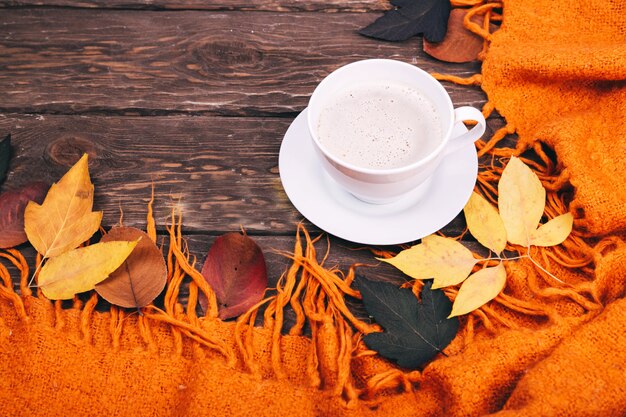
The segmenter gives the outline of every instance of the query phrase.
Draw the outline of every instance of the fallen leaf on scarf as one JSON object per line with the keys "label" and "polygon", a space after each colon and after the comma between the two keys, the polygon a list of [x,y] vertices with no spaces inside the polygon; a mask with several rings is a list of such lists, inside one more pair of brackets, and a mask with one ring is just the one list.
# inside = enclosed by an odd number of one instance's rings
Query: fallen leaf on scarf
{"label": "fallen leaf on scarf", "polygon": [[27,241],[27,237],[24,228],[24,210],[30,200],[40,204],[43,200],[50,185],[42,182],[33,182],[17,190],[6,191],[0,195],[0,248],[10,248],[21,244]]}
{"label": "fallen leaf on scarf", "polygon": [[52,258],[75,248],[88,239],[98,230],[102,217],[102,212],[92,212],[94,187],[90,180],[88,169],[88,158],[86,153],[61,179],[58,183],[52,185],[42,205],[32,202],[28,203],[24,215],[26,235],[33,246],[44,258]]}
{"label": "fallen leaf on scarf", "polygon": [[531,233],[530,240],[530,245],[541,246],[552,246],[560,244],[568,237],[572,230],[573,226],[573,216],[570,212],[556,217],[550,220]]}
{"label": "fallen leaf on scarf", "polygon": [[[260,301],[268,285],[267,273],[265,260],[262,252],[258,245],[248,236],[238,233],[227,233],[217,238],[211,247],[209,251],[201,272],[203,276],[215,292],[218,303],[220,319],[226,319],[238,316]],[[199,298],[202,308],[207,312],[207,299],[202,293]]]}
{"label": "fallen leaf on scarf", "polygon": [[359,33],[365,36],[390,41],[403,41],[422,32],[430,42],[442,42],[446,33],[448,18],[451,9],[450,0],[422,0],[418,1],[404,0],[394,0],[390,3],[397,7],[390,10],[367,27],[361,29]]}
{"label": "fallen leaf on scarf", "polygon": [[498,185],[498,191],[499,197],[498,202],[500,214],[507,232],[507,239],[511,243],[528,247],[532,245],[541,246],[553,246],[561,243],[570,235],[573,225],[573,216],[569,213],[561,215],[540,226],[539,224],[545,208],[546,192],[536,174],[518,158],[512,157],[503,172]]}
{"label": "fallen leaf on scarf", "polygon": [[453,317],[465,314],[475,310],[488,302],[497,296],[503,289],[506,283],[506,271],[503,264],[501,263],[494,267],[489,267],[480,270],[468,277],[463,283],[456,297],[449,317]]}
{"label": "fallen leaf on scarf", "polygon": [[502,173],[498,186],[498,200],[499,212],[504,224],[507,234],[507,238],[510,243],[529,247],[532,233],[536,230],[544,211],[546,196],[546,192],[540,181],[534,172],[518,158],[512,157]]}
{"label": "fallen leaf on scarf", "polygon": [[38,276],[38,285],[46,297],[50,299],[70,299],[76,294],[93,289],[95,285],[105,279],[123,263],[133,250],[138,242],[123,242],[113,241],[100,243],[72,250],[52,258],[42,267]]}
{"label": "fallen leaf on scarf", "polygon": [[11,156],[11,135],[9,134],[0,141],[0,184],[5,180],[8,169],[9,163]]}
{"label": "fallen leaf on scarf", "polygon": [[110,303],[121,307],[132,308],[139,308],[150,304],[164,289],[167,277],[167,268],[161,251],[145,232],[132,227],[115,227],[102,237],[101,242],[126,241],[139,241],[129,257],[113,272],[103,281],[95,285],[96,292]]}
{"label": "fallen leaf on scarf", "polygon": [[507,236],[503,221],[498,212],[490,203],[474,191],[464,209],[464,212],[468,228],[473,237],[484,246],[497,254],[501,253],[505,248],[507,240]]}
{"label": "fallen leaf on scarf", "polygon": [[402,251],[392,258],[387,259],[377,258],[381,261],[391,264],[407,275],[415,279],[434,279],[432,287],[434,289],[458,284],[467,277],[478,260],[474,258],[471,251],[455,240],[435,235],[430,235],[422,239],[422,243]]}
{"label": "fallen leaf on scarf", "polygon": [[426,281],[420,293],[421,304],[410,289],[401,289],[390,283],[372,281],[359,277],[356,282],[362,297],[364,305],[368,313],[386,331],[377,333],[370,333],[363,336],[364,342],[370,349],[374,350],[384,357],[397,362],[399,366],[412,369],[422,366],[445,348],[454,338],[458,330],[459,323],[457,318],[451,319],[447,318],[451,311],[451,302],[441,290],[431,290],[431,281]]}

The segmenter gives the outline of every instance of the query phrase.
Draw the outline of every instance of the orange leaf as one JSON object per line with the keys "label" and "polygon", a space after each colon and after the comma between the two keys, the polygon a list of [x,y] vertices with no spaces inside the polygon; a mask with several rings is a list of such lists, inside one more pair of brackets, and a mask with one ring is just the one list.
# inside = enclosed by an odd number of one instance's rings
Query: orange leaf
{"label": "orange leaf", "polygon": [[[470,62],[476,60],[483,47],[483,39],[479,36],[469,31],[464,25],[463,21],[467,13],[466,9],[455,8],[451,10],[448,21],[447,31],[444,38],[441,42],[437,43],[430,42],[424,38],[423,43],[423,50],[428,54],[437,59],[447,62],[459,63]],[[475,23],[482,25],[482,16],[475,15],[471,20]]]}
{"label": "orange leaf", "polygon": [[121,307],[138,308],[148,305],[161,293],[166,284],[167,270],[162,253],[148,235],[139,229],[128,227],[114,227],[101,240],[101,242],[124,241],[134,241],[139,239],[139,242],[130,255],[109,277],[95,286],[96,292],[110,303]]}

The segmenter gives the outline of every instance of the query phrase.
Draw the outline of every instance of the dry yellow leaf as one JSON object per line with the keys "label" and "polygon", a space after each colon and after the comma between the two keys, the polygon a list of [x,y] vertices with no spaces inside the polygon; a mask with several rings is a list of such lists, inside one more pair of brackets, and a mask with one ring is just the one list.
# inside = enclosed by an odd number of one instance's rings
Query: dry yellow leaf
{"label": "dry yellow leaf", "polygon": [[44,295],[50,299],[71,299],[75,294],[93,289],[96,284],[104,280],[124,262],[137,244],[138,240],[132,242],[116,241],[99,243],[70,251],[50,259],[41,269],[38,279],[38,284]]}
{"label": "dry yellow leaf", "polygon": [[502,263],[494,267],[485,268],[469,276],[460,288],[453,305],[449,318],[469,313],[485,304],[497,296],[504,288],[506,281],[506,271]]}
{"label": "dry yellow leaf", "polygon": [[434,289],[458,284],[467,277],[478,260],[473,257],[472,252],[455,240],[435,235],[431,235],[422,239],[422,243],[400,252],[396,257],[388,259],[379,259],[394,266],[407,275],[415,279],[434,279],[432,287]]}
{"label": "dry yellow leaf", "polygon": [[506,230],[502,219],[495,208],[484,198],[474,191],[464,209],[464,213],[469,230],[479,243],[498,254],[502,252],[506,246],[507,238]]}
{"label": "dry yellow leaf", "polygon": [[573,217],[571,213],[567,213],[554,218],[549,221],[531,233],[530,240],[530,244],[537,246],[551,246],[560,244],[568,237],[572,230],[573,224]]}
{"label": "dry yellow leaf", "polygon": [[503,221],[507,234],[507,238],[510,243],[526,246],[530,246],[530,236],[536,230],[544,211],[546,195],[545,190],[535,173],[518,158],[512,157],[503,172],[498,185],[498,191],[499,197],[498,202],[500,215]]}
{"label": "dry yellow leaf", "polygon": [[55,257],[77,247],[88,239],[98,230],[102,217],[102,212],[92,212],[94,187],[90,180],[88,169],[88,158],[86,153],[63,177],[59,182],[52,185],[44,201],[41,205],[31,201],[26,207],[24,217],[26,234],[33,247],[45,258]]}

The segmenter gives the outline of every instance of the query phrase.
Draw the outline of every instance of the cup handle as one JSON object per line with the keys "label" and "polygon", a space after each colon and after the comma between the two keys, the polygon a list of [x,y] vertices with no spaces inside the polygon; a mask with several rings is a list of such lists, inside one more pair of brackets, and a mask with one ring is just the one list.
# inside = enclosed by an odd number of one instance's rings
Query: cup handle
{"label": "cup handle", "polygon": [[478,123],[469,130],[469,131],[459,136],[450,139],[444,151],[444,156],[446,156],[457,151],[468,144],[476,141],[484,134],[486,127],[486,122],[482,113],[477,108],[467,106],[454,109],[454,115],[455,117],[454,124],[462,122],[466,120],[473,120]]}

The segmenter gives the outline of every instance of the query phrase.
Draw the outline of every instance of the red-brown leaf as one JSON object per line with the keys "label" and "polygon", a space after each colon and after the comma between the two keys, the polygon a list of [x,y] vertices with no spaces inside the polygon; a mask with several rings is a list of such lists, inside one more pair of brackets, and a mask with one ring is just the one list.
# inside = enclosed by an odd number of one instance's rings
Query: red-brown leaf
{"label": "red-brown leaf", "polygon": [[167,270],[162,253],[146,233],[138,229],[130,227],[114,227],[103,237],[100,242],[123,241],[134,241],[141,238],[129,257],[125,260],[123,264],[106,279],[95,286],[97,293],[112,304],[123,307],[132,308],[139,308],[150,304],[162,291],[166,283]]}
{"label": "red-brown leaf", "polygon": [[0,195],[0,248],[8,248],[16,246],[27,241],[27,237],[24,228],[24,214],[25,208],[29,201],[34,201],[41,204],[45,198],[49,185],[42,182],[34,182],[28,184],[19,190],[7,191]]}
{"label": "red-brown leaf", "polygon": [[[438,43],[433,43],[424,39],[423,44],[423,48],[425,52],[435,58],[445,62],[460,63],[475,61],[483,46],[483,39],[479,36],[471,32],[463,26],[463,20],[468,10],[456,8],[451,11],[448,22],[448,29],[446,35],[442,41]],[[475,15],[472,19],[473,22],[482,26],[483,16]]]}
{"label": "red-brown leaf", "polygon": [[[219,307],[219,318],[224,319],[232,318],[238,316],[260,301],[268,284],[267,271],[264,256],[258,245],[250,238],[239,233],[227,233],[217,238],[210,249],[201,272],[204,277],[215,292]],[[207,311],[207,301],[205,297],[200,297],[200,302],[204,310]]]}

